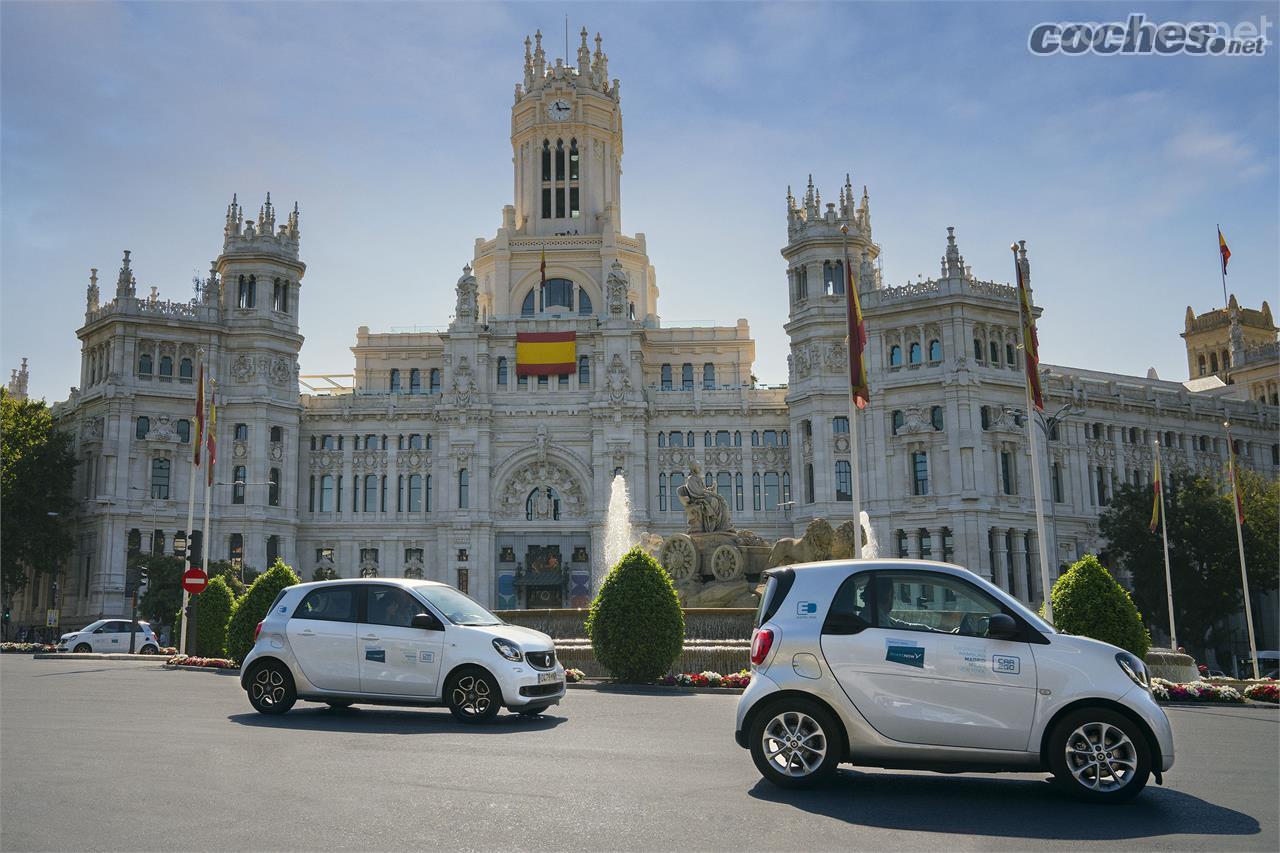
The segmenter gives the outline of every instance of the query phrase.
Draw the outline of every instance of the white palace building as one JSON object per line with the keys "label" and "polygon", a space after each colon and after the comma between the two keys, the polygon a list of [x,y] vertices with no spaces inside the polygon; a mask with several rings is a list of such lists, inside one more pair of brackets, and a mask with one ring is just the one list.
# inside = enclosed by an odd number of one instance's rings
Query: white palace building
{"label": "white palace building", "polygon": [[[95,269],[87,290],[80,385],[55,410],[59,424],[74,433],[78,467],[75,553],[59,571],[59,601],[44,581],[18,596],[14,624],[43,623],[44,607],[59,606],[64,626],[127,612],[125,569],[129,550],[182,553],[185,535],[197,350],[203,348],[222,395],[211,528],[210,555],[260,568],[280,556],[303,576],[415,576],[446,581],[498,609],[582,605],[601,558],[605,508],[615,473],[626,476],[637,527],[664,535],[685,529],[685,516],[674,492],[695,463],[730,505],[734,524],[769,538],[800,534],[815,516],[838,523],[851,513],[842,231],[846,226],[869,333],[870,405],[861,417],[861,493],[883,553],[959,562],[1033,603],[1042,598],[1028,454],[1017,302],[1011,285],[974,276],[948,227],[937,278],[891,287],[879,274],[869,195],[846,180],[831,203],[810,182],[801,198],[786,197],[784,244],[789,383],[765,388],[751,378],[755,346],[745,319],[715,327],[671,328],[661,322],[657,278],[642,234],[623,231],[620,175],[623,139],[619,86],[596,37],[593,52],[584,29],[575,64],[547,61],[540,39],[528,42],[511,116],[515,193],[494,236],[479,240],[456,285],[456,314],[439,333],[356,331],[354,370],[346,379],[299,377],[305,264],[297,206],[280,221],[269,197],[253,219],[234,201],[227,209],[222,246],[197,299],[180,303],[139,292],[129,252],[103,293]],[[1227,457],[1222,421],[1233,422],[1243,465],[1273,475],[1279,471],[1276,328],[1269,309],[1243,310],[1231,305],[1186,320],[1191,380],[1174,381],[1043,365],[1047,413],[1072,406],[1042,447],[1054,564],[1106,549],[1096,519],[1120,483],[1150,480],[1153,438],[1160,437],[1168,464],[1220,472]],[[517,353],[517,334],[568,333],[571,365],[531,376]],[[1275,646],[1274,618],[1259,641]]]}

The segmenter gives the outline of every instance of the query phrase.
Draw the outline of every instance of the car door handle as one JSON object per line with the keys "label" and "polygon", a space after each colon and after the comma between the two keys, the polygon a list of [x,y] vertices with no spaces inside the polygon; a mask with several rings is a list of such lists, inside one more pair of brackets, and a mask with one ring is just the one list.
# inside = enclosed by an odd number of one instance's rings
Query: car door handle
{"label": "car door handle", "polygon": [[305,637],[311,637],[316,635],[312,629],[307,629],[299,632],[298,636]]}
{"label": "car door handle", "polygon": [[377,640],[380,638],[376,635],[372,634],[365,634],[362,639],[367,640]]}

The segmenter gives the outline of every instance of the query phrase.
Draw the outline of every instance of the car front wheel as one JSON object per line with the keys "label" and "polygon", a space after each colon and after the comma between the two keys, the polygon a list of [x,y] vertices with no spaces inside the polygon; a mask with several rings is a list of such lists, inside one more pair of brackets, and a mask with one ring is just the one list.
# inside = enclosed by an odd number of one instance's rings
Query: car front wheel
{"label": "car front wheel", "polygon": [[152,645],[145,645],[140,649],[139,654],[146,655],[152,655],[157,654],[158,650],[156,646]]}
{"label": "car front wheel", "polygon": [[1106,708],[1085,708],[1068,714],[1053,728],[1048,745],[1049,764],[1057,783],[1073,796],[1092,802],[1115,803],[1128,801],[1138,794],[1148,782],[1151,766],[1150,751],[1142,729],[1126,716]]}
{"label": "car front wheel", "polygon": [[792,698],[776,702],[763,709],[756,715],[750,731],[750,749],[753,760],[762,776],[775,785],[785,788],[811,787],[831,777],[838,765],[841,740],[836,721],[828,711],[816,703],[802,698]]}
{"label": "car front wheel", "polygon": [[80,643],[75,646],[73,650],[74,653],[91,653],[92,649],[90,645],[86,643]]}
{"label": "car front wheel", "polygon": [[491,675],[480,668],[470,668],[461,671],[451,678],[445,693],[449,709],[457,721],[468,723],[481,723],[490,721],[497,715],[502,699],[500,688]]}
{"label": "car front wheel", "polygon": [[267,661],[256,666],[250,677],[247,690],[250,703],[261,714],[281,714],[290,710],[296,700],[296,689],[290,672],[280,663],[273,661]]}

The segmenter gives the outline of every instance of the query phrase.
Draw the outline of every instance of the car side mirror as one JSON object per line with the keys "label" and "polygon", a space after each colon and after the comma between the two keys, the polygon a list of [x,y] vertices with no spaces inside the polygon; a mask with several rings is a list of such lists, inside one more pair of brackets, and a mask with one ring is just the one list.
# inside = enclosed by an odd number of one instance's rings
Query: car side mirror
{"label": "car side mirror", "polygon": [[1016,622],[1010,615],[999,613],[989,617],[986,636],[990,639],[1011,640],[1018,639],[1020,633]]}
{"label": "car side mirror", "polygon": [[444,631],[443,627],[434,615],[424,612],[416,614],[412,617],[411,624],[411,628],[422,629],[432,631]]}

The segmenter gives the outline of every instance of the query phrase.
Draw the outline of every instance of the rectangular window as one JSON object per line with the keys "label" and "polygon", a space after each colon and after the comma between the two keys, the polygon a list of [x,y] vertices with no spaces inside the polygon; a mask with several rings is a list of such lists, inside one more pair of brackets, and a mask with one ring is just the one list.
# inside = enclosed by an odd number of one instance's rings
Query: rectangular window
{"label": "rectangular window", "polygon": [[408,512],[419,512],[422,508],[422,476],[418,474],[413,474],[409,476],[408,496]]}
{"label": "rectangular window", "polygon": [[929,495],[927,452],[913,452],[911,456],[913,480],[913,495]]}
{"label": "rectangular window", "polygon": [[835,466],[836,480],[836,501],[852,501],[852,488],[851,463],[848,461],[837,461]]}
{"label": "rectangular window", "polygon": [[765,511],[770,511],[777,510],[780,499],[780,478],[777,472],[767,472],[764,476],[764,498],[763,507]]}
{"label": "rectangular window", "polygon": [[551,190],[548,186],[541,189],[541,208],[542,218],[546,219],[551,218]]}
{"label": "rectangular window", "polygon": [[744,478],[740,472],[735,475],[735,509],[740,512],[744,510]]}
{"label": "rectangular window", "polygon": [[565,200],[565,188],[562,186],[556,188],[555,192],[556,202],[556,218],[564,218],[566,209]]}
{"label": "rectangular window", "polygon": [[658,509],[663,512],[667,511],[667,478],[665,474],[659,474],[658,479]]}
{"label": "rectangular window", "polygon": [[845,434],[849,433],[849,420],[847,416],[837,416],[832,419],[833,429],[833,434]]}
{"label": "rectangular window", "polygon": [[579,188],[575,186],[569,189],[569,214],[570,218],[580,218],[579,192]]}
{"label": "rectangular window", "polygon": [[1012,455],[1007,451],[1001,451],[1001,482],[1002,492],[1007,495],[1015,494],[1015,489],[1013,463]]}
{"label": "rectangular window", "polygon": [[733,501],[733,496],[732,475],[728,472],[719,472],[716,476],[716,486],[718,494],[726,500],[726,505],[732,505]]}
{"label": "rectangular window", "polygon": [[245,503],[245,491],[247,475],[245,466],[235,466],[233,469],[233,484],[232,503],[239,505]]}
{"label": "rectangular window", "polygon": [[378,507],[378,480],[377,475],[370,474],[365,476],[363,490],[364,494],[363,507],[363,512],[376,512]]}
{"label": "rectangular window", "polygon": [[459,469],[458,484],[458,509],[469,509],[469,471],[465,468]]}
{"label": "rectangular window", "polygon": [[334,489],[335,487],[333,475],[323,475],[321,478],[319,512],[331,512],[334,507]]}
{"label": "rectangular window", "polygon": [[171,462],[167,459],[157,458],[152,460],[151,485],[151,498],[159,500],[167,500],[169,496],[170,472]]}

